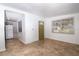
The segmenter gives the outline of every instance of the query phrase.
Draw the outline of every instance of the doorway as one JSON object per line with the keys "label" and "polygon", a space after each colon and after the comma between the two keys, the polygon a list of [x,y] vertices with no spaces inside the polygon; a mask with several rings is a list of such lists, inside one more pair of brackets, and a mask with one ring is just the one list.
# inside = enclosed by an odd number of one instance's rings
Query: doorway
{"label": "doorway", "polygon": [[[17,41],[22,37],[20,36],[22,33],[22,26],[23,14],[18,13],[13,11],[6,10],[4,11],[5,15],[5,46],[6,48],[10,46],[10,44],[15,44],[13,43]],[[20,26],[20,30],[19,32],[19,28]],[[18,24],[21,23],[20,25]]]}

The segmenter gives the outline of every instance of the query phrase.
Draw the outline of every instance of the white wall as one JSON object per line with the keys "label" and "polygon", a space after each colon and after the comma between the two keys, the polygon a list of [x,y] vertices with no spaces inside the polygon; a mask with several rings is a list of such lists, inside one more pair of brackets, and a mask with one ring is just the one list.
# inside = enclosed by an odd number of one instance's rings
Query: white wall
{"label": "white wall", "polygon": [[31,14],[26,14],[25,19],[26,19],[25,22],[25,28],[26,32],[25,36],[26,34],[26,40],[27,38],[26,43],[30,43],[38,40],[38,21],[42,19],[38,16]]}
{"label": "white wall", "polygon": [[[18,37],[20,41],[22,41],[23,43],[25,43],[25,40],[27,40],[25,38],[26,35],[25,35],[25,20],[24,19],[20,21],[22,21],[22,32],[19,32],[19,30],[18,30]],[[19,26],[19,25],[18,25]],[[19,29],[19,28],[18,29]]]}
{"label": "white wall", "polygon": [[4,28],[4,12],[0,6],[0,51],[4,51],[5,49],[5,41]]}
{"label": "white wall", "polygon": [[[41,17],[36,15],[34,15],[30,13],[26,13],[24,14],[25,16],[22,20],[22,34],[20,31],[19,38],[24,44],[26,44],[31,43],[38,40],[38,21],[41,20]],[[22,36],[22,37],[21,38],[21,36]]]}
{"label": "white wall", "polygon": [[[45,38],[55,39],[61,41],[72,43],[79,44],[79,14],[78,13],[76,14],[72,14],[59,16],[48,18],[45,19]],[[75,34],[71,34],[57,33],[53,33],[52,30],[52,21],[59,20],[66,18],[70,18],[68,17],[74,17],[74,22]]]}

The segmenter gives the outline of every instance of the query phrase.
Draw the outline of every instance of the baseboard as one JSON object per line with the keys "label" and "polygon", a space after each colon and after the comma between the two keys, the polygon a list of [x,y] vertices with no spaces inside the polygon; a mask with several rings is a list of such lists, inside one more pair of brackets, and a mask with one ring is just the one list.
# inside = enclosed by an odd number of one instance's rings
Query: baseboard
{"label": "baseboard", "polygon": [[1,49],[0,52],[6,51],[6,49]]}
{"label": "baseboard", "polygon": [[30,44],[34,42],[39,41],[37,40],[29,42],[26,44]]}
{"label": "baseboard", "polygon": [[19,40],[24,44],[28,44],[26,42],[20,39]]}
{"label": "baseboard", "polygon": [[32,43],[36,41],[39,41],[37,40],[36,40],[29,42],[24,41],[20,39],[19,40],[24,44],[28,44]]}
{"label": "baseboard", "polygon": [[67,43],[72,44],[79,45],[79,44],[71,42],[68,42],[60,40],[48,38],[44,38],[47,39],[54,40]]}

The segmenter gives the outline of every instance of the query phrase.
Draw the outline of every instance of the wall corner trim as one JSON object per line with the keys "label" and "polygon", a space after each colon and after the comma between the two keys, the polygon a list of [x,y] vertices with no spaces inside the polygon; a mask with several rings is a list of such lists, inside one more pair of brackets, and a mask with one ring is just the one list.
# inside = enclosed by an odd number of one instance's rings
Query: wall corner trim
{"label": "wall corner trim", "polygon": [[6,47],[5,49],[1,49],[0,52],[6,51]]}

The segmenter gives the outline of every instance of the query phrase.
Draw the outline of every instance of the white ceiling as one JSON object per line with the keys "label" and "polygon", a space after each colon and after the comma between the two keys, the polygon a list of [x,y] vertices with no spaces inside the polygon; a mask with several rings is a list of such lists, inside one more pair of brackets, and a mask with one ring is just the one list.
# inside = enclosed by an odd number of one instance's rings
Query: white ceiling
{"label": "white ceiling", "polygon": [[19,21],[23,19],[24,15],[19,13],[7,10],[6,11],[6,20]]}
{"label": "white ceiling", "polygon": [[79,12],[79,4],[77,3],[1,3],[4,5],[8,6],[22,10],[28,12],[41,16],[46,17],[51,17],[65,14],[75,13]]}

